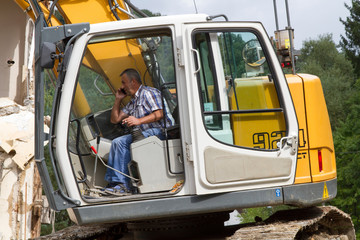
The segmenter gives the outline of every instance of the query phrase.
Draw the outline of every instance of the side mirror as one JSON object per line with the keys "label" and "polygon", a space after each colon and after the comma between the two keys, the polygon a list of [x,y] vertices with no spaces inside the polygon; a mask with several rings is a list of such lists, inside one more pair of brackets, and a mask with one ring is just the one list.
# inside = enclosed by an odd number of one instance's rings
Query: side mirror
{"label": "side mirror", "polygon": [[243,49],[243,58],[246,64],[250,66],[250,67],[254,67],[254,68],[262,66],[265,62],[266,60],[259,42],[255,39],[252,39],[246,43]]}
{"label": "side mirror", "polygon": [[56,54],[56,46],[54,43],[48,42],[44,42],[41,47],[40,54],[40,64],[42,68],[51,69],[54,67],[55,60],[53,56],[54,55]]}

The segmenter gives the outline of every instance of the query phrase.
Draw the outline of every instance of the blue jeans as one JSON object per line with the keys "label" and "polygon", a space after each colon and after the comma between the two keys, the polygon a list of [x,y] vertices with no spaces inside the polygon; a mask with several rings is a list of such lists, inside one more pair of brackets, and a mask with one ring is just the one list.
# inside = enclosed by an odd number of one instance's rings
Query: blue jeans
{"label": "blue jeans", "polygon": [[[131,160],[130,150],[130,146],[132,142],[132,137],[130,133],[114,139],[112,142],[109,154],[108,162],[107,164],[111,167],[120,171],[128,175],[129,175],[128,164]],[[108,168],[105,175],[105,180],[110,183],[111,182],[115,182],[122,183],[129,189],[131,189],[131,184],[130,179],[119,173]],[[160,128],[152,128],[144,131],[142,133],[145,137],[156,136],[163,140],[164,137]]]}

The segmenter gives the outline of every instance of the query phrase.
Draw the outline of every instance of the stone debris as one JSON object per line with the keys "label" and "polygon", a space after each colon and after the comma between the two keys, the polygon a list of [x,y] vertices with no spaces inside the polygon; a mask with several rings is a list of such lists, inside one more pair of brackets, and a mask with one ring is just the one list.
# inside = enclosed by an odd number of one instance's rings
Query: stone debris
{"label": "stone debris", "polygon": [[0,98],[0,116],[5,116],[20,112],[20,106],[18,105],[13,101],[7,98]]}
{"label": "stone debris", "polygon": [[66,240],[97,239],[122,239],[126,240],[128,238],[124,238],[124,234],[121,233],[123,224],[119,223],[120,224],[95,224],[83,226],[74,225],[61,230],[49,235],[31,239],[32,240],[61,240]]}
{"label": "stone debris", "polygon": [[33,110],[19,105],[7,98],[0,98],[0,125],[1,129],[0,134],[0,222],[2,223],[0,229],[0,239],[30,239],[28,238],[39,236],[41,227],[40,219],[42,214],[42,188],[40,179],[34,159],[34,115]]}

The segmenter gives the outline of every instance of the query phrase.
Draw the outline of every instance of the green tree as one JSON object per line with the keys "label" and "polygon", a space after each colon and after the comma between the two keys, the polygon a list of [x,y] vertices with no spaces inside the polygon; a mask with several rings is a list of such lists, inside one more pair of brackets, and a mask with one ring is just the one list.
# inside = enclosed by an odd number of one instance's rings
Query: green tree
{"label": "green tree", "polygon": [[[337,154],[338,178],[338,197],[332,202],[351,215],[357,233],[357,237],[360,238],[360,207],[358,203],[360,200],[360,190],[359,186],[360,182],[358,175],[360,171],[360,153],[359,149],[360,141],[360,124],[359,120],[360,116],[360,79],[352,86],[353,90],[352,94],[346,102],[349,108],[346,118],[339,126],[334,133],[335,147]],[[351,62],[355,70],[355,74],[358,79],[360,77],[360,0],[352,0],[352,6],[345,4],[345,7],[349,10],[350,14],[345,20],[341,19],[339,20],[344,24],[345,28],[346,36],[341,36],[340,44],[346,56]]]}
{"label": "green tree", "polygon": [[360,77],[360,0],[352,0],[352,6],[345,4],[345,6],[350,12],[350,16],[345,19],[346,20],[340,19],[340,21],[345,25],[345,36],[341,36],[340,44],[347,57],[352,63],[355,69],[355,74],[356,72],[357,77]]}
{"label": "green tree", "polygon": [[351,88],[353,86],[355,79],[351,62],[347,60],[344,54],[338,51],[330,33],[325,35],[321,35],[317,40],[309,40],[304,42],[298,62],[299,72],[306,73],[310,73],[318,76],[321,80],[326,101],[333,131],[338,126],[340,122],[344,120],[349,110],[349,106],[347,102],[353,91]]}
{"label": "green tree", "polygon": [[[55,91],[55,87],[56,83],[55,82],[56,76],[50,71],[46,71],[45,77],[44,88],[44,112],[45,116],[47,115],[51,115],[52,111],[53,99]],[[54,231],[57,231],[69,226],[73,225],[65,209],[61,211],[55,213]],[[57,183],[55,177],[54,170],[51,163],[49,151],[49,146],[47,145],[44,150],[44,155],[46,162],[47,168],[49,172],[51,182],[56,189],[58,188]],[[52,225],[42,224],[41,229],[41,236],[47,235],[52,233],[53,227]]]}
{"label": "green tree", "polygon": [[360,78],[354,86],[354,94],[348,99],[347,104],[349,104],[349,112],[344,122],[341,123],[334,133],[335,150],[337,154],[338,184],[338,192],[337,196],[332,203],[351,215],[357,234],[357,238],[360,238],[360,205],[358,204],[360,201],[360,179],[358,175],[360,171],[360,150],[359,152],[360,141]]}
{"label": "green tree", "polygon": [[356,229],[360,229],[360,206],[357,204],[360,200],[360,189],[358,188],[360,181],[357,176],[360,171],[360,154],[359,150],[360,140],[360,123],[358,120],[360,117],[360,80],[355,81],[356,77],[352,66],[352,62],[347,59],[345,53],[339,51],[332,39],[331,35],[327,34],[319,37],[319,39],[306,41],[303,45],[302,54],[298,61],[301,72],[314,74],[320,77],[322,83],[333,130],[335,150],[337,162],[338,180],[338,196],[331,203],[351,215]]}
{"label": "green tree", "polygon": [[146,14],[146,15],[150,17],[157,16],[161,16],[161,13],[154,13],[149,10],[145,9],[141,9],[142,12]]}

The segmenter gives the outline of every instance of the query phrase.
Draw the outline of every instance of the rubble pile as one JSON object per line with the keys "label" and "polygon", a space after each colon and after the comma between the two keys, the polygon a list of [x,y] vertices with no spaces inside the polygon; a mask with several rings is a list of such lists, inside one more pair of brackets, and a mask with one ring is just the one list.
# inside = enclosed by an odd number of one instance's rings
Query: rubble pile
{"label": "rubble pile", "polygon": [[41,227],[40,221],[42,209],[42,190],[41,183],[34,159],[34,116],[33,109],[21,106],[6,98],[0,98],[0,125],[1,129],[0,134],[0,221],[2,226],[0,228],[0,239],[28,239],[34,237],[39,236]]}

